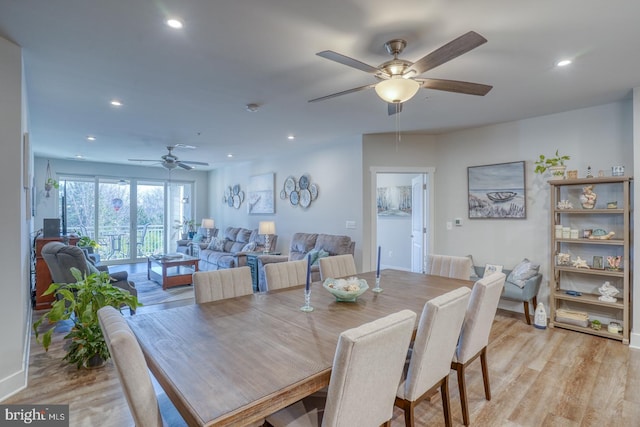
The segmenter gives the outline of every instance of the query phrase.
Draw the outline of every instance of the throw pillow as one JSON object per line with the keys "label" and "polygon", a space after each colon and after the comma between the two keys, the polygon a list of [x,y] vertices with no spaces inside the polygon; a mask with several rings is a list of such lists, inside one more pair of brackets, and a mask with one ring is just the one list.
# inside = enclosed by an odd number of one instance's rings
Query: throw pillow
{"label": "throw pillow", "polygon": [[201,242],[204,238],[204,236],[200,234],[195,234],[192,239],[192,242],[197,243]]}
{"label": "throw pillow", "polygon": [[483,278],[495,273],[502,272],[503,266],[501,265],[490,264],[486,264],[483,276]]}
{"label": "throw pillow", "polygon": [[321,249],[318,252],[318,256],[316,260],[312,265],[318,265],[319,263],[319,259],[322,258],[330,256],[329,252]]}
{"label": "throw pillow", "polygon": [[507,281],[514,284],[520,288],[524,288],[526,280],[533,277],[538,274],[539,269],[540,265],[532,263],[525,257],[511,272],[507,277]]}
{"label": "throw pillow", "polygon": [[309,251],[305,257],[307,260],[310,255],[310,259],[309,260],[311,265],[312,265],[316,264],[319,256],[319,250],[314,249],[310,251]]}
{"label": "throw pillow", "polygon": [[241,252],[251,252],[255,250],[256,248],[256,242],[249,242],[251,243],[247,243],[241,250]]}
{"label": "throw pillow", "polygon": [[219,252],[224,250],[224,240],[220,239],[216,237],[211,240],[207,247],[208,250],[218,251]]}

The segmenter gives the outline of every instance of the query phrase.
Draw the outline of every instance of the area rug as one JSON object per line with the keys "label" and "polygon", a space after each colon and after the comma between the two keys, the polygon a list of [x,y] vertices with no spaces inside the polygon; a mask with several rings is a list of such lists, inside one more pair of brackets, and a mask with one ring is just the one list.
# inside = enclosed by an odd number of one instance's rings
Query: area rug
{"label": "area rug", "polygon": [[194,298],[193,285],[188,285],[173,287],[166,290],[163,290],[161,285],[154,281],[147,279],[147,273],[134,273],[129,275],[129,280],[134,281],[138,294],[138,300],[145,306],[162,303]]}

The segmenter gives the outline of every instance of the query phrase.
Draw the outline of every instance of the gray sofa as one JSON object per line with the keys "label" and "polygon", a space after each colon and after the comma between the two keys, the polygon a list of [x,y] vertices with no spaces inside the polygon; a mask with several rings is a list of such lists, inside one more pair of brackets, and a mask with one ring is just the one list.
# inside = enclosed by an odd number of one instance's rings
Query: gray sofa
{"label": "gray sofa", "polygon": [[[261,292],[266,290],[266,282],[264,272],[264,265],[269,263],[302,260],[311,251],[323,251],[328,252],[328,256],[348,254],[353,255],[355,250],[355,243],[349,236],[311,233],[295,233],[292,238],[288,255],[262,255],[258,257],[258,287]],[[311,269],[311,281],[320,281],[319,265],[316,262]]]}
{"label": "gray sofa", "polygon": [[[199,227],[196,233],[192,239],[181,239],[176,241],[176,252],[183,253],[189,255],[193,254],[192,246],[197,244],[201,250],[206,249],[210,241],[213,237],[217,237],[219,230],[216,228],[210,229]],[[207,229],[209,232],[209,236],[207,239]]]}
{"label": "gray sofa", "polygon": [[[206,248],[200,250],[199,255],[199,269],[205,271],[240,267],[246,265],[246,252],[264,252],[265,236],[258,234],[258,229],[253,230],[242,228],[228,227],[221,236],[214,238]],[[275,249],[277,242],[277,235],[270,235],[269,240],[270,250]],[[255,242],[255,247],[250,250],[243,251],[247,244]],[[221,247],[217,249],[213,248],[214,242],[217,240]]]}

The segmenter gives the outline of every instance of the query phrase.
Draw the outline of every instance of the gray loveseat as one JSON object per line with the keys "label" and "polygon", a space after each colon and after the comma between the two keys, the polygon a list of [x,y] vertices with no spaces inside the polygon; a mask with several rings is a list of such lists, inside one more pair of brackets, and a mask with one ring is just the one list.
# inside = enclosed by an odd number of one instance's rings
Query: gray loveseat
{"label": "gray loveseat", "polygon": [[[265,236],[258,234],[258,229],[250,229],[231,227],[227,227],[222,235],[212,239],[208,246],[199,252],[199,269],[205,271],[240,267],[246,265],[246,252],[264,252]],[[277,235],[270,235],[269,242],[271,250],[275,249],[277,242]],[[247,250],[244,248],[251,243],[256,243]]]}
{"label": "gray loveseat", "polygon": [[[288,255],[262,255],[258,257],[258,287],[261,292],[266,290],[266,282],[264,272],[264,265],[269,263],[302,260],[311,251],[324,251],[330,256],[349,254],[354,255],[355,243],[349,236],[311,233],[295,233],[292,238]],[[311,280],[316,281],[320,280],[319,266],[316,262],[311,269]]]}

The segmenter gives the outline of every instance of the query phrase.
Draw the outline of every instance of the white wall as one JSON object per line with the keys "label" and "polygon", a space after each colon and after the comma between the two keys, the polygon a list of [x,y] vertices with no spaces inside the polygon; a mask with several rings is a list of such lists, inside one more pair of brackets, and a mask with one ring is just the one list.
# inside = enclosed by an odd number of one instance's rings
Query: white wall
{"label": "white wall", "polygon": [[[259,221],[268,220],[275,221],[278,238],[277,249],[286,255],[289,251],[291,235],[297,232],[322,233],[345,235],[349,236],[356,242],[355,253],[356,264],[360,269],[361,263],[363,223],[362,218],[362,157],[361,140],[359,136],[336,141],[322,148],[307,151],[298,147],[290,153],[283,153],[251,163],[232,166],[212,172],[210,178],[210,208],[217,227],[223,232],[227,226],[257,228]],[[247,198],[238,209],[223,205],[224,188],[238,184],[245,194],[249,191],[250,176],[275,172],[275,214],[247,214]],[[319,186],[319,197],[306,209],[291,205],[289,201],[280,199],[279,195],[288,176],[292,175],[297,179],[304,174],[308,174],[312,182]],[[355,221],[355,229],[346,229],[346,221]]]}
{"label": "white wall", "polygon": [[[540,154],[551,155],[559,148],[561,154],[568,154],[572,158],[567,163],[569,169],[577,169],[580,177],[585,177],[588,165],[596,174],[601,168],[610,177],[611,166],[621,164],[630,175],[633,165],[633,151],[631,111],[631,101],[623,101],[595,107],[451,133],[438,136],[438,178],[436,182],[435,252],[456,255],[472,254],[476,264],[495,263],[511,268],[525,257],[541,264],[541,271],[544,277],[538,300],[548,306],[548,281],[551,256],[550,245],[550,199],[549,186],[545,183],[550,177],[533,174],[533,162]],[[468,220],[467,197],[467,166],[526,160],[525,175],[527,195],[526,220]],[[446,222],[457,217],[465,219],[462,226],[449,231],[445,227]],[[522,311],[521,304],[500,303],[505,308]]]}
{"label": "white wall", "polygon": [[375,218],[375,182],[372,182],[372,169],[381,168],[389,172],[399,171],[406,172],[406,168],[413,168],[417,171],[426,171],[427,167],[436,169],[433,179],[437,182],[439,169],[437,156],[438,150],[435,136],[429,135],[412,134],[402,135],[400,141],[396,141],[396,136],[392,134],[363,135],[363,168],[362,185],[363,203],[362,208],[364,221],[363,262],[363,271],[370,271],[374,269],[376,261],[375,236],[376,230],[373,218]]}
{"label": "white wall", "polygon": [[6,242],[12,242],[5,249],[0,260],[0,269],[2,276],[0,309],[0,400],[26,386],[29,335],[30,331],[29,265],[29,237],[30,221],[26,219],[26,194],[22,184],[22,135],[27,130],[26,101],[26,91],[22,84],[23,76],[21,50],[18,46],[0,38],[0,145],[3,151],[0,161],[0,193],[2,200],[0,207],[0,234]]}

